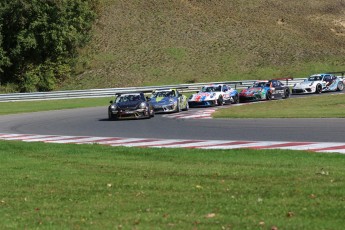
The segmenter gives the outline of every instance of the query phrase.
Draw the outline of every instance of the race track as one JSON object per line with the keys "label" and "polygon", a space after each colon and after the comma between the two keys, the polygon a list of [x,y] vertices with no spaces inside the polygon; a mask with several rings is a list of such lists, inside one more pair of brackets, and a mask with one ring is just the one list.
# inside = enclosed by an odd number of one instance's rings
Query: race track
{"label": "race track", "polygon": [[[145,120],[108,121],[107,116],[107,107],[95,107],[93,108],[52,111],[23,114],[0,116],[0,133],[58,135],[85,136],[110,137],[141,138],[176,139],[209,140],[234,140],[257,141],[296,141],[301,142],[305,141],[318,142],[345,142],[345,119],[181,119],[167,118],[161,115],[156,115],[153,119]],[[204,109],[192,109],[189,111],[201,111]]]}

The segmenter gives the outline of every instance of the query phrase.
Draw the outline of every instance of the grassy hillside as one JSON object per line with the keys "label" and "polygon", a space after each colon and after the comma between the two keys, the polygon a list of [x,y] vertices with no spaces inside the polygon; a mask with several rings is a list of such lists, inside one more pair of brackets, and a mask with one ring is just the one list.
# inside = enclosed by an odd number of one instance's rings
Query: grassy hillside
{"label": "grassy hillside", "polygon": [[289,1],[275,0],[251,0],[247,1],[233,0],[147,0],[143,1],[131,0],[106,0],[102,12],[94,28],[94,38],[91,44],[80,52],[81,56],[76,69],[77,77],[61,86],[62,89],[154,85],[176,83],[203,82],[219,80],[260,79],[285,76],[302,77],[317,72],[345,70],[345,3],[341,0],[330,0],[326,1],[314,0]]}

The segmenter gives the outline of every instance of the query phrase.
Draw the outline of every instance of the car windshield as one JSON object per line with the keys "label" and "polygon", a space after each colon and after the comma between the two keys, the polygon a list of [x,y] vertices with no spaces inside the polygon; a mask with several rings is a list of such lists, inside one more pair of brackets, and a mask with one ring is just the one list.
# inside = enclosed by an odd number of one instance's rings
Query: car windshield
{"label": "car windshield", "polygon": [[174,97],[175,95],[174,91],[156,91],[158,92],[154,92],[151,97],[153,98],[160,97]]}
{"label": "car windshield", "polygon": [[255,82],[252,87],[264,87],[268,84],[270,83],[266,82]]}
{"label": "car windshield", "polygon": [[122,102],[137,101],[141,101],[141,98],[139,94],[134,94],[136,95],[122,95],[116,98],[116,103]]}
{"label": "car windshield", "polygon": [[309,81],[321,81],[322,80],[322,76],[311,76],[306,80]]}
{"label": "car windshield", "polygon": [[221,85],[217,86],[212,86],[202,87],[201,92],[221,92]]}

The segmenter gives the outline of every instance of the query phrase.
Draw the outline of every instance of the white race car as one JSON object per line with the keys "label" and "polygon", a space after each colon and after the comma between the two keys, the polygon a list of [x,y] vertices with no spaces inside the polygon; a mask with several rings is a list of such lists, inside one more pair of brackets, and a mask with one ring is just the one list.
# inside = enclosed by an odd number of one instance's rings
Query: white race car
{"label": "white race car", "polygon": [[199,92],[195,94],[191,95],[188,101],[190,107],[203,106],[214,106],[218,105],[220,106],[227,103],[229,104],[232,103],[239,103],[239,95],[237,91],[229,86],[230,85],[222,84],[215,84],[211,85],[203,86]]}
{"label": "white race car", "polygon": [[296,94],[315,93],[320,93],[330,91],[342,91],[344,88],[344,83],[343,79],[333,74],[329,74],[325,73],[327,74],[318,74],[312,75],[308,78],[301,82],[295,84],[292,89],[292,94]]}

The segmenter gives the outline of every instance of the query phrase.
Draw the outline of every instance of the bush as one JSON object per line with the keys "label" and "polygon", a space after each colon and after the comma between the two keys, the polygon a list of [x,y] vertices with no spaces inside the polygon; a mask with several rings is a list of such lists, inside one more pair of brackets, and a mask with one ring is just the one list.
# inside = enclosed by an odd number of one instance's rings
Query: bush
{"label": "bush", "polygon": [[0,6],[0,82],[5,83],[17,83],[21,92],[41,90],[39,91],[46,91],[54,89],[56,83],[64,79],[70,75],[71,68],[77,55],[78,48],[82,47],[89,41],[92,24],[96,16],[95,11],[98,1],[94,0],[58,0],[54,1],[38,0],[5,0]]}

